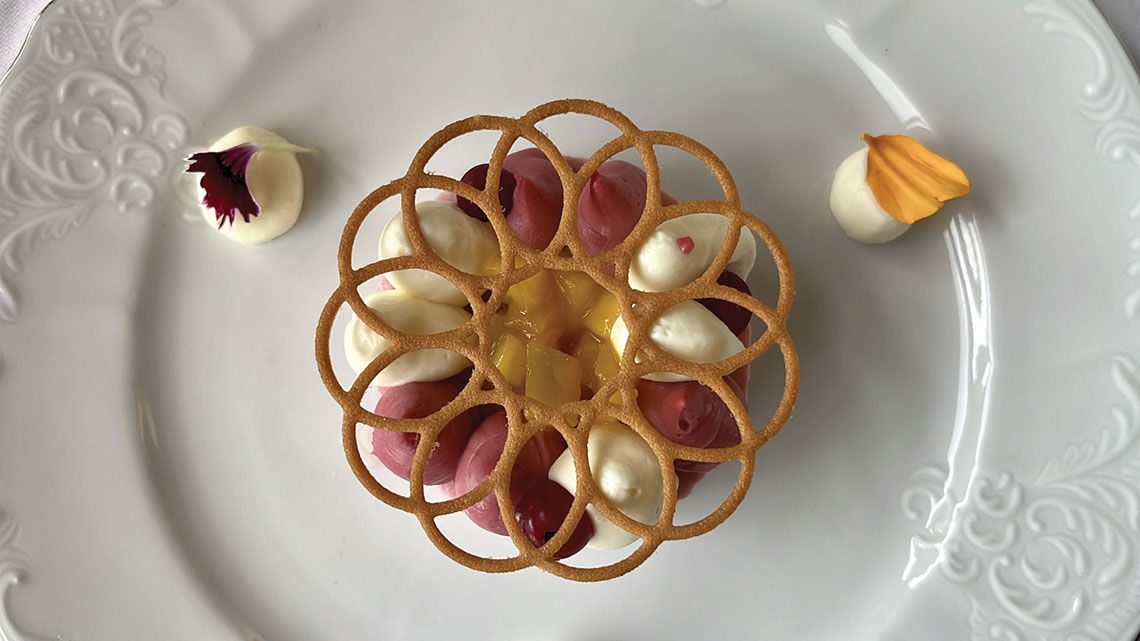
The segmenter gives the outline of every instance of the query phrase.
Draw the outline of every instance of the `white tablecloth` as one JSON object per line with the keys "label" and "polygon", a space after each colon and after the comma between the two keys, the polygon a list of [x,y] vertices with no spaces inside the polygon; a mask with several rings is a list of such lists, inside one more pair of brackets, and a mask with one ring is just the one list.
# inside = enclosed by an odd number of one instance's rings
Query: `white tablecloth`
{"label": "white tablecloth", "polygon": [[[18,51],[38,12],[47,4],[46,0],[0,0],[0,71],[7,70]],[[1131,54],[1134,60],[1140,61],[1140,0],[1094,0],[1101,8]]]}
{"label": "white tablecloth", "polygon": [[1109,22],[1116,30],[1119,36],[1135,62],[1140,62],[1140,0],[1096,0],[1098,5],[1107,17]]}
{"label": "white tablecloth", "polygon": [[37,14],[47,3],[43,0],[0,0],[0,71],[7,70],[14,59]]}

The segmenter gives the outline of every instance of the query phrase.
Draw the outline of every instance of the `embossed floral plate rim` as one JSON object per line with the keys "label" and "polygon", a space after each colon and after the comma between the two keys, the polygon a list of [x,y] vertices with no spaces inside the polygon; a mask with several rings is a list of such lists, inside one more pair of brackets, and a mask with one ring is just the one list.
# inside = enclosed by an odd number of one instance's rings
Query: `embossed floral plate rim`
{"label": "embossed floral plate rim", "polygon": [[[1008,471],[992,472],[979,465],[969,469],[969,479],[954,481],[953,469],[937,463],[919,467],[900,497],[900,507],[916,529],[903,579],[916,585],[935,571],[966,592],[970,610],[967,618],[972,639],[1140,639],[1140,489],[1140,367],[1135,342],[1116,346],[1108,364],[1108,377],[1118,400],[1107,409],[1108,422],[1047,459],[1033,479],[1023,479]],[[1024,13],[1039,21],[1043,32],[1077,41],[1093,56],[1095,73],[1079,94],[1079,113],[1097,126],[1096,151],[1112,162],[1129,165],[1140,187],[1140,83],[1135,65],[1094,3],[1035,0],[1023,4]],[[989,295],[982,251],[971,225],[955,220],[947,236],[963,308],[960,312],[965,335],[960,379],[967,396],[980,390],[981,407],[960,407],[960,412],[985,414],[992,370],[991,329],[983,320],[989,318]],[[1123,318],[1134,324],[1140,315],[1140,232],[1130,231],[1124,273],[1132,282],[1120,305]],[[1140,221],[1140,190],[1136,188],[1125,217],[1134,225]]]}

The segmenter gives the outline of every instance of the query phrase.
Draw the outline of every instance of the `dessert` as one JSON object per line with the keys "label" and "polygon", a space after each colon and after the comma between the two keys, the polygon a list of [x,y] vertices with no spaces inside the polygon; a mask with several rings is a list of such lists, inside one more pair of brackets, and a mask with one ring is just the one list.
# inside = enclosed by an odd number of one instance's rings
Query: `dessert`
{"label": "dessert", "polygon": [[885,243],[896,238],[909,229],[912,224],[937,212],[946,201],[970,193],[970,183],[964,172],[956,165],[932,152],[913,138],[900,135],[872,136],[864,134],[866,146],[848,156],[836,170],[830,194],[830,207],[835,218],[848,236],[859,242],[871,244]]}
{"label": "dessert", "polygon": [[288,231],[298,219],[303,199],[303,180],[296,154],[313,150],[292,144],[271,131],[252,126],[243,126],[230,131],[206,150],[189,156],[186,172],[203,174],[198,187],[202,216],[224,236],[241,244],[259,244],[273,239]]}
{"label": "dessert", "polygon": [[[405,176],[371,193],[346,223],[338,256],[341,284],[325,306],[318,324],[316,350],[321,377],[343,411],[342,436],[348,461],[365,489],[384,502],[417,515],[428,537],[448,556],[472,568],[498,573],[534,565],[563,577],[586,581],[613,578],[638,566],[665,540],[693,537],[720,524],[742,500],[752,475],[755,451],[784,426],[798,389],[798,360],[785,324],[793,293],[791,268],[780,242],[765,224],[742,208],[732,178],[712,152],[680,134],[641,131],[619,112],[593,101],[567,100],[544,104],[518,119],[477,116],[447,126],[424,144]],[[696,156],[716,175],[725,193],[724,200],[680,202],[660,189],[654,145],[672,145]],[[605,119],[623,132],[587,159],[563,155],[535,126],[546,117],[570,112]],[[448,139],[487,128],[503,134],[487,164],[474,166],[459,179],[424,173],[426,162]],[[782,399],[773,416],[754,427],[746,407],[747,364],[775,346],[786,365]],[[696,523],[675,525],[676,505],[713,466],[732,459],[742,463],[738,481],[721,507]],[[436,518],[461,511],[484,530],[511,537],[519,555],[504,559],[482,557],[461,549],[438,529]],[[399,211],[380,235],[378,260],[358,268],[351,261],[361,223],[388,199],[399,199]],[[757,238],[775,260],[780,288],[774,308],[752,297],[746,281],[757,253]],[[336,376],[330,344],[338,311],[346,306],[351,310],[343,345],[355,379],[345,387]],[[583,547],[613,549],[641,542],[625,559],[599,568],[569,565]],[[364,462],[369,451],[392,472],[409,481],[406,497],[378,482]],[[637,148],[647,170],[611,157],[627,148]],[[370,387],[381,394],[374,411],[361,405]],[[445,191],[436,200],[416,199],[420,187]],[[371,443],[357,444],[357,424],[371,427]],[[428,500],[424,486],[437,485],[445,500]],[[754,341],[749,323],[755,314],[764,329]],[[522,139],[535,147],[509,152]]]}

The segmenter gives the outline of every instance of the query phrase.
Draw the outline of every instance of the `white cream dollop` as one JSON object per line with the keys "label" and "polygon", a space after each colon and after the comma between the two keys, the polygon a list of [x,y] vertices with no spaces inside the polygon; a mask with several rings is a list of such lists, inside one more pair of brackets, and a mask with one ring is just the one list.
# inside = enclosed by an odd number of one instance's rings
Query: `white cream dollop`
{"label": "white cream dollop", "polygon": [[[499,270],[499,244],[491,225],[468,216],[454,203],[436,200],[416,203],[419,225],[427,242],[439,257],[452,266],[464,272],[477,275],[490,275]],[[396,289],[403,290],[421,299],[463,307],[469,302],[461,291],[444,277],[426,270],[409,269],[385,273],[386,278]],[[379,240],[379,255],[381,259],[412,255],[414,252],[407,235],[400,212],[396,213],[384,229]]]}
{"label": "white cream dollop", "polygon": [[[601,419],[592,426],[587,443],[589,468],[600,490],[618,510],[633,519],[648,524],[655,523],[660,516],[663,504],[663,480],[658,460],[646,442],[631,429],[611,419]],[[595,533],[587,544],[589,548],[602,550],[621,548],[635,541],[639,538],[623,530],[603,515],[592,503],[585,507],[595,526]],[[576,492],[577,482],[572,453],[568,448],[557,458],[547,476],[572,494]]]}
{"label": "white cream dollop", "polygon": [[[696,301],[690,300],[677,304],[664,312],[650,325],[649,338],[666,352],[680,359],[696,363],[716,362],[728,358],[745,349],[743,344],[716,315]],[[623,354],[630,332],[620,316],[615,323],[609,338],[618,354]],[[657,372],[644,375],[646,379],[664,382],[693,380],[689,377],[671,372]],[[638,354],[637,362],[643,360]]]}
{"label": "white cream dollop", "polygon": [[[684,286],[702,275],[712,263],[725,241],[729,219],[719,214],[699,213],[682,216],[662,223],[649,235],[632,260],[629,273],[629,285],[635,290],[651,292],[666,291]],[[751,229],[742,227],[739,240],[725,269],[746,280],[754,264],[756,256],[756,241]],[[694,243],[689,253],[682,252],[678,240],[687,237]]]}
{"label": "white cream dollop", "polygon": [[[384,290],[368,296],[364,301],[387,324],[394,329],[410,334],[426,335],[455,329],[470,319],[471,315],[459,307],[416,298],[401,290]],[[372,384],[386,387],[412,382],[439,381],[455,375],[472,364],[467,358],[451,350],[430,348],[414,351],[399,357],[382,370],[374,379]],[[371,363],[374,358],[389,348],[390,342],[369,328],[354,313],[345,330],[345,353],[350,366],[359,374]]]}
{"label": "white cream dollop", "polygon": [[858,242],[869,244],[885,243],[896,238],[909,229],[909,225],[894,218],[880,206],[867,182],[869,148],[865,146],[847,157],[836,170],[830,193],[830,207],[834,217],[847,235]]}
{"label": "white cream dollop", "polygon": [[[256,152],[249,162],[246,173],[247,185],[251,195],[260,208],[259,214],[246,223],[239,214],[231,225],[228,221],[219,228],[215,210],[202,204],[200,208],[205,221],[227,238],[243,244],[260,244],[277,237],[289,230],[298,219],[303,201],[303,178],[296,154],[288,151]],[[254,126],[241,126],[229,132],[209,147],[209,151],[222,151],[241,144],[252,143],[261,147],[272,145],[289,145],[287,141],[273,132]],[[206,193],[198,186],[199,203]]]}

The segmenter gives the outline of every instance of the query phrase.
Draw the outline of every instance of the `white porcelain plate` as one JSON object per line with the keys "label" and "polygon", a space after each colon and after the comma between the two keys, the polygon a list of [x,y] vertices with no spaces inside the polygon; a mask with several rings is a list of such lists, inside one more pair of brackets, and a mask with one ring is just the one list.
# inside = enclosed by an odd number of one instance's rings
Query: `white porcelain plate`
{"label": "white porcelain plate", "polygon": [[[1088,0],[773,1],[479,2],[58,0],[45,12],[0,91],[0,639],[547,639],[1131,639],[1140,625],[1140,93],[1135,70]],[[796,412],[782,433],[759,452],[752,491],[730,520],[706,536],[665,545],[633,574],[602,584],[576,584],[534,570],[489,576],[460,567],[435,550],[413,518],[375,501],[356,483],[339,446],[340,413],[318,379],[311,348],[317,314],[336,284],[335,251],[342,224],[360,197],[403,173],[419,144],[442,125],[474,113],[513,115],[560,96],[595,98],[621,109],[642,127],[685,132],[719,153],[737,178],[744,203],[782,235],[798,275],[791,327],[802,358],[803,383]],[[303,159],[307,203],[299,224],[284,237],[253,250],[229,243],[187,212],[176,179],[186,152],[248,122],[321,149]],[[975,190],[891,245],[868,247],[846,240],[826,209],[831,172],[864,133],[909,132],[963,165]],[[687,165],[664,165],[665,187],[681,198],[708,197],[709,180]],[[700,484],[695,501],[716,501],[732,484],[726,469]],[[557,141],[569,153],[591,153],[585,130],[568,126]],[[460,145],[439,161],[452,172],[483,161]]]}

